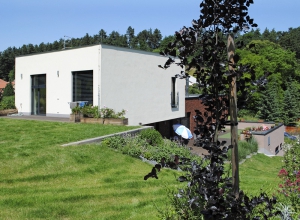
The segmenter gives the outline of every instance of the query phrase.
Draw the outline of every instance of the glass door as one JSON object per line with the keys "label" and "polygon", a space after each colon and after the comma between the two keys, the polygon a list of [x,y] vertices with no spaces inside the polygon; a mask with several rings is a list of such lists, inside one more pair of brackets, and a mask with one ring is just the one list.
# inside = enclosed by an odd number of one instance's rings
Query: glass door
{"label": "glass door", "polygon": [[46,115],[46,75],[44,74],[40,75],[35,75],[31,76],[32,78],[32,114],[35,115]]}

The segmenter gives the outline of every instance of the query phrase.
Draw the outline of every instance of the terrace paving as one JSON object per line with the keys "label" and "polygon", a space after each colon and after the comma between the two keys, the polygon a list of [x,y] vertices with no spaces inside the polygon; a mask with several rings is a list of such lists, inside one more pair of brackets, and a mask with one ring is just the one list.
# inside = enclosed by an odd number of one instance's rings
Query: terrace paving
{"label": "terrace paving", "polygon": [[[203,149],[202,147],[198,147],[193,145],[194,141],[194,139],[191,139],[188,144],[187,146],[191,149],[191,152],[202,157],[204,156],[202,155],[208,155],[208,154],[207,150]],[[229,145],[231,141],[229,138],[222,138],[222,136],[228,134],[226,133],[230,133],[227,131],[226,132],[219,136],[219,141],[226,141],[226,145]]]}

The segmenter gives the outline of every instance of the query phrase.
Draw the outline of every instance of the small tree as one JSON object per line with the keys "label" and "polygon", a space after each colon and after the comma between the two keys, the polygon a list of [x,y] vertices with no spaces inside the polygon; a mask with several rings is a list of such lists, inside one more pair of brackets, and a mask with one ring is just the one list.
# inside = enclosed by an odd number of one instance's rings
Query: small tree
{"label": "small tree", "polygon": [[[263,203],[267,204],[265,210],[271,211],[260,215],[267,217],[272,216],[273,205],[277,200],[270,199],[263,193],[257,198],[250,199],[243,192],[239,190],[238,181],[237,128],[237,108],[244,105],[249,93],[247,86],[250,82],[255,80],[255,73],[251,67],[238,64],[239,56],[234,53],[234,35],[241,30],[248,30],[249,26],[257,27],[247,13],[248,7],[254,2],[250,0],[204,0],[200,5],[201,14],[199,19],[192,21],[192,27],[184,27],[179,31],[175,33],[175,42],[169,43],[168,48],[160,53],[169,57],[164,66],[158,66],[165,69],[175,62],[176,55],[180,60],[176,64],[187,69],[179,74],[179,77],[187,77],[187,72],[192,68],[196,69],[197,80],[202,87],[203,93],[200,97],[209,113],[203,129],[200,144],[210,153],[206,157],[210,162],[206,167],[193,163],[188,174],[180,179],[189,181],[188,186],[176,195],[173,203],[183,219],[199,219],[201,214],[206,219],[250,219],[256,206]],[[227,114],[223,110],[227,110],[230,102],[231,129],[235,130],[231,145],[227,147],[218,141],[218,131],[225,126]],[[232,178],[224,176],[224,166],[223,162],[226,157],[228,149],[234,148],[232,160],[233,166]],[[266,82],[265,76],[254,82],[260,86]],[[239,91],[240,99],[236,101],[236,87]],[[242,46],[243,42],[237,42],[237,46]],[[248,45],[253,48],[256,45]]]}
{"label": "small tree", "polygon": [[10,82],[8,83],[7,83],[6,87],[5,87],[2,95],[3,97],[8,96],[14,96],[15,94],[13,86],[11,82]]}

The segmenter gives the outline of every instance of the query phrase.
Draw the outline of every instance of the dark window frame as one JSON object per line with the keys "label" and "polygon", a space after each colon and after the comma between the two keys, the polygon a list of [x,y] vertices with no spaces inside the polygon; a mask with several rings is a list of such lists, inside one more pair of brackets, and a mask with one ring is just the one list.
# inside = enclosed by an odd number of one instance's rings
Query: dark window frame
{"label": "dark window frame", "polygon": [[86,70],[82,71],[72,71],[72,100],[73,102],[80,101],[84,101],[89,105],[93,105],[93,83],[94,85],[93,78],[93,70]]}

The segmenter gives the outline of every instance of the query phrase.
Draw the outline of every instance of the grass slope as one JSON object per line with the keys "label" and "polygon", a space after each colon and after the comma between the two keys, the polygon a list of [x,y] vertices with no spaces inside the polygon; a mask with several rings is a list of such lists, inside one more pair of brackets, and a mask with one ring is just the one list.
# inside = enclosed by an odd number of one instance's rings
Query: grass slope
{"label": "grass slope", "polygon": [[66,147],[61,147],[60,144],[92,137],[99,136],[101,132],[106,134],[112,131],[117,132],[128,129],[128,127],[112,126],[105,126],[99,129],[99,126],[78,124],[0,119],[1,127],[0,152],[0,219],[156,219],[158,213],[155,206],[164,207],[166,196],[165,186],[175,187],[179,184],[174,177],[175,172],[166,169],[159,173],[159,180],[151,179],[144,181],[143,176],[150,172],[152,166],[137,159],[119,153],[96,144]]}
{"label": "grass slope", "polygon": [[[159,174],[159,179],[153,179],[143,180],[143,176],[150,172],[152,166],[141,161],[97,144],[65,147],[61,147],[60,144],[97,136],[108,131],[119,132],[123,129],[128,129],[128,127],[91,125],[79,124],[0,119],[0,181],[0,219],[108,219],[157,219],[158,212],[156,207],[164,208],[167,203],[167,196],[166,187],[174,189],[184,185],[177,182],[174,177],[181,174],[168,169],[163,169]],[[240,167],[241,189],[255,195],[261,187],[276,188],[276,177],[281,159],[277,157],[270,158],[259,154],[244,162]]]}
{"label": "grass slope", "polygon": [[282,167],[283,163],[282,161],[282,157],[277,156],[269,157],[263,154],[258,154],[253,156],[245,161],[240,167],[240,187],[244,192],[257,195],[260,191],[260,189],[271,195],[277,191],[280,180],[277,175]]}
{"label": "grass slope", "polygon": [[[1,208],[0,219],[79,219],[156,219],[157,215],[157,211],[154,205],[161,207],[165,204],[166,194],[164,186],[174,187],[178,184],[174,178],[174,171],[164,169],[159,174],[159,180],[151,179],[144,181],[142,177],[151,170],[151,166],[142,162],[138,159],[123,155],[110,149],[105,148],[98,145],[86,145],[84,146],[75,146],[63,148],[58,146],[51,147],[36,157],[32,156],[18,157],[23,162],[15,164],[7,161],[5,166],[2,162],[0,185],[1,196],[0,203]],[[10,172],[13,168],[14,173]]]}

